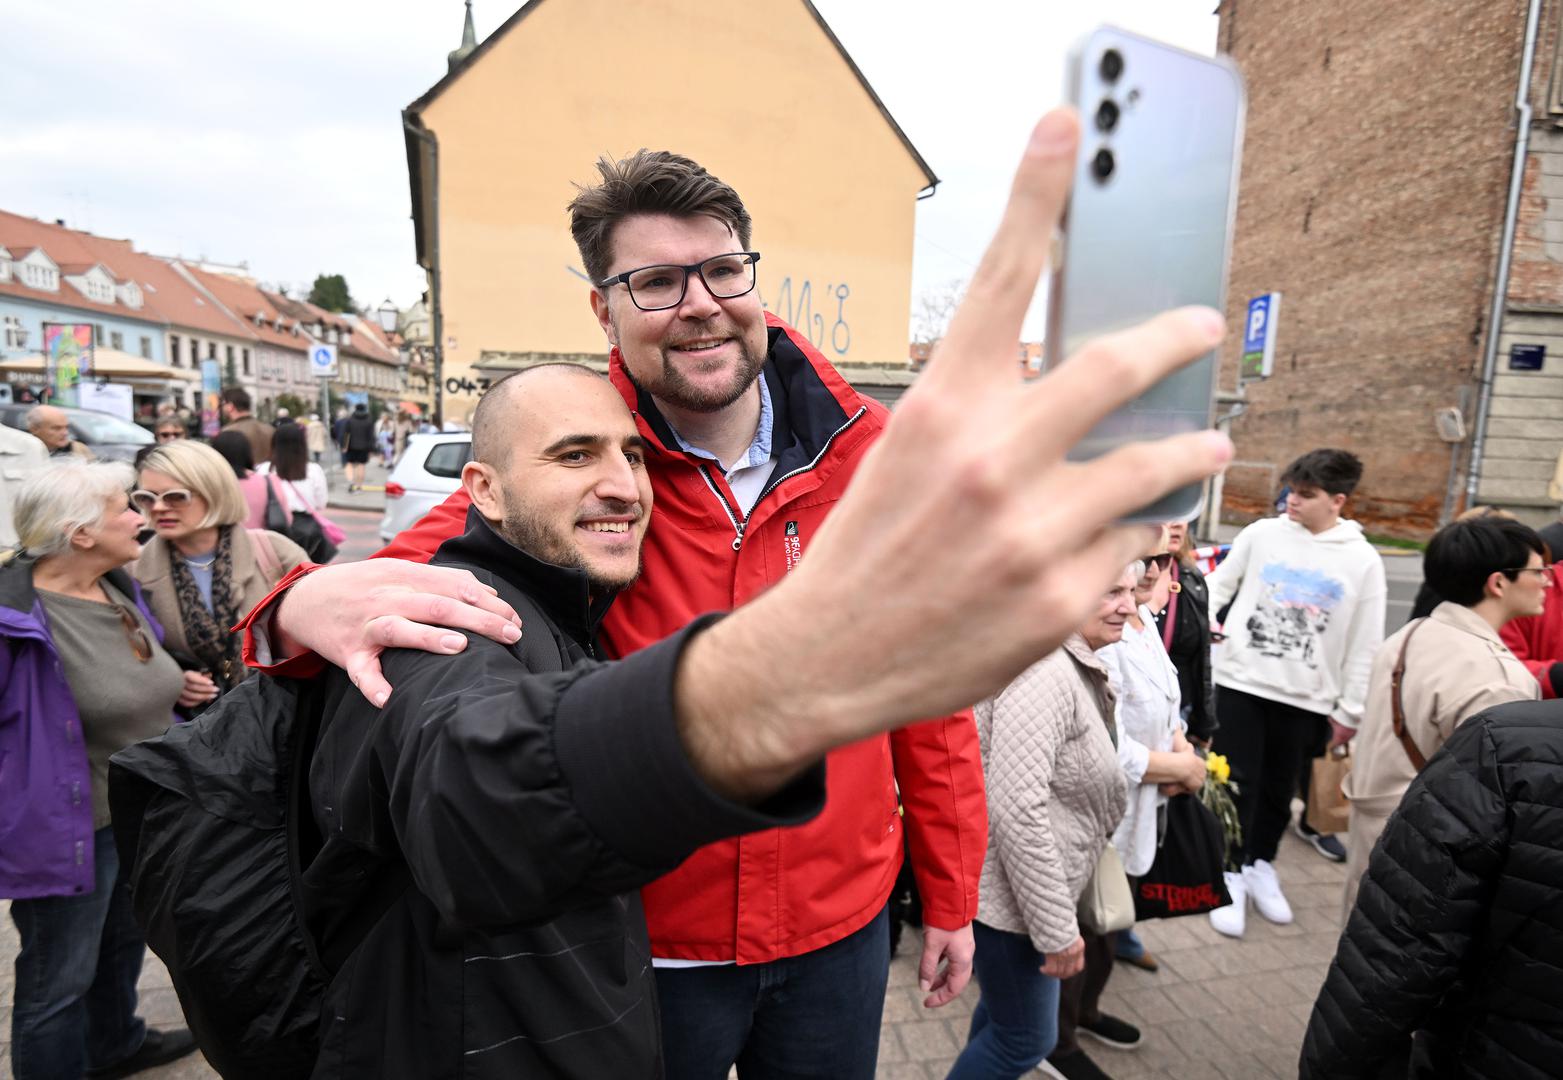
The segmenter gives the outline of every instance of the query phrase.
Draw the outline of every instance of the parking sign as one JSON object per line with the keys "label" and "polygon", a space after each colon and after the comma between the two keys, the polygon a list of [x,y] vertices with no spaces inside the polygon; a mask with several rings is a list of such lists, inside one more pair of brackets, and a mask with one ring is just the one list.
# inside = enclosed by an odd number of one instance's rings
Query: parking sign
{"label": "parking sign", "polygon": [[1245,327],[1240,373],[1242,379],[1267,379],[1273,372],[1277,325],[1281,299],[1281,293],[1273,292],[1250,299]]}
{"label": "parking sign", "polygon": [[328,344],[314,344],[310,350],[310,360],[312,373],[317,377],[332,378],[337,377],[337,346]]}

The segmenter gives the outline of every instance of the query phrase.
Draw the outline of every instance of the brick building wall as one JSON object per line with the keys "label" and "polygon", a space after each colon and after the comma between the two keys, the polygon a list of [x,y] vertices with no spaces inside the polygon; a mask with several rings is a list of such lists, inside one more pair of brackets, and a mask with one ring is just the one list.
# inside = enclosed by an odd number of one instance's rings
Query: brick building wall
{"label": "brick building wall", "polygon": [[[1232,424],[1238,459],[1228,474],[1224,507],[1230,520],[1246,520],[1267,510],[1281,469],[1296,455],[1319,445],[1343,446],[1363,456],[1368,471],[1349,512],[1380,532],[1423,536],[1437,523],[1448,484],[1452,454],[1434,427],[1434,410],[1455,405],[1471,413],[1501,228],[1513,141],[1512,110],[1526,10],[1525,0],[1368,5],[1342,0],[1222,0],[1219,43],[1242,68],[1249,88],[1249,111],[1228,299],[1231,326],[1242,326],[1249,297],[1273,290],[1284,293],[1273,378],[1248,386],[1249,409]],[[1223,387],[1235,386],[1240,339],[1223,349]]]}

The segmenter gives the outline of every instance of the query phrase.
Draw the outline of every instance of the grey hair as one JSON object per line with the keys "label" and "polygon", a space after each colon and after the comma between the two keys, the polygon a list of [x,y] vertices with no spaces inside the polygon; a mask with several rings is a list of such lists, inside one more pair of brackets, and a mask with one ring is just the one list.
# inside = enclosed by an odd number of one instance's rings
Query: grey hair
{"label": "grey hair", "polygon": [[1126,570],[1131,573],[1136,583],[1143,578],[1146,571],[1147,565],[1146,560],[1136,560],[1129,564]]}
{"label": "grey hair", "polygon": [[25,415],[25,422],[29,433],[36,432],[41,425],[44,412],[50,406],[43,404],[38,404],[29,409]]}
{"label": "grey hair", "polygon": [[135,479],[134,468],[123,462],[70,461],[45,467],[21,484],[14,503],[14,521],[21,548],[31,555],[39,557],[57,555],[68,550],[73,536],[79,530],[96,524],[104,518],[109,498],[128,491]]}

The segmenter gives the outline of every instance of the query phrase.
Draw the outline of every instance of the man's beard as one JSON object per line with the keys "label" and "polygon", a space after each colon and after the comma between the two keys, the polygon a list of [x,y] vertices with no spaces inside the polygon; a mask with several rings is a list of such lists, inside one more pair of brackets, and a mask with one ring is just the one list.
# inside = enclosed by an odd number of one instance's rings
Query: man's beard
{"label": "man's beard", "polygon": [[[513,545],[536,559],[557,566],[585,571],[592,592],[614,592],[624,590],[638,578],[641,568],[638,552],[634,571],[625,577],[599,575],[588,566],[579,549],[569,539],[562,537],[538,516],[520,507],[507,507],[500,531],[503,537]],[[620,514],[633,512],[629,506],[622,504],[617,508],[603,507],[604,514]]]}
{"label": "man's beard", "polygon": [[[660,347],[661,369],[660,376],[649,384],[640,387],[662,402],[691,413],[715,413],[727,408],[741,398],[755,382],[765,363],[766,353],[763,349],[757,354],[742,334],[734,334],[732,339],[740,349],[739,362],[732,372],[732,379],[727,385],[708,389],[696,385],[677,367],[670,347]],[[697,340],[702,337],[721,336],[715,332],[695,330],[684,335],[685,340]]]}

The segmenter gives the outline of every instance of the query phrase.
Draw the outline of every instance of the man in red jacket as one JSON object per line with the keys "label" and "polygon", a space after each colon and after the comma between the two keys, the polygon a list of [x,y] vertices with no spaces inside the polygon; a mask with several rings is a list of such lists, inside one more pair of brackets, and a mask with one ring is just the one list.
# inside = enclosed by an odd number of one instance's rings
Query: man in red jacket
{"label": "man in red jacket", "polygon": [[[750,218],[736,192],[688,158],[644,150],[621,162],[598,161],[602,184],[582,189],[571,206],[571,228],[592,281],[591,304],[611,347],[610,373],[652,448],[647,461],[658,505],[638,583],[619,596],[600,633],[607,654],[621,657],[675,633],[703,612],[739,606],[785,575],[802,555],[886,421],[886,409],[854,391],[803,336],[764,314],[755,285],[758,253],[750,252]],[[668,1076],[722,1080],[739,1060],[798,1076],[873,1077],[889,957],[886,903],[901,863],[905,826],[924,907],[925,943],[920,975],[931,1007],[953,1000],[970,978],[972,928],[986,837],[986,811],[978,739],[969,713],[963,712],[843,748],[827,757],[827,807],[813,822],[709,845],[641,893],[653,944]],[[468,499],[459,493],[381,554],[422,560],[462,527]]]}
{"label": "man in red jacket", "polygon": [[[1500,635],[1504,643],[1539,681],[1542,699],[1563,698],[1563,598],[1558,585],[1554,584],[1546,593],[1545,605],[1540,615],[1513,619],[1502,628]],[[1539,530],[1554,559],[1554,574],[1563,573],[1563,522],[1555,522]]]}

